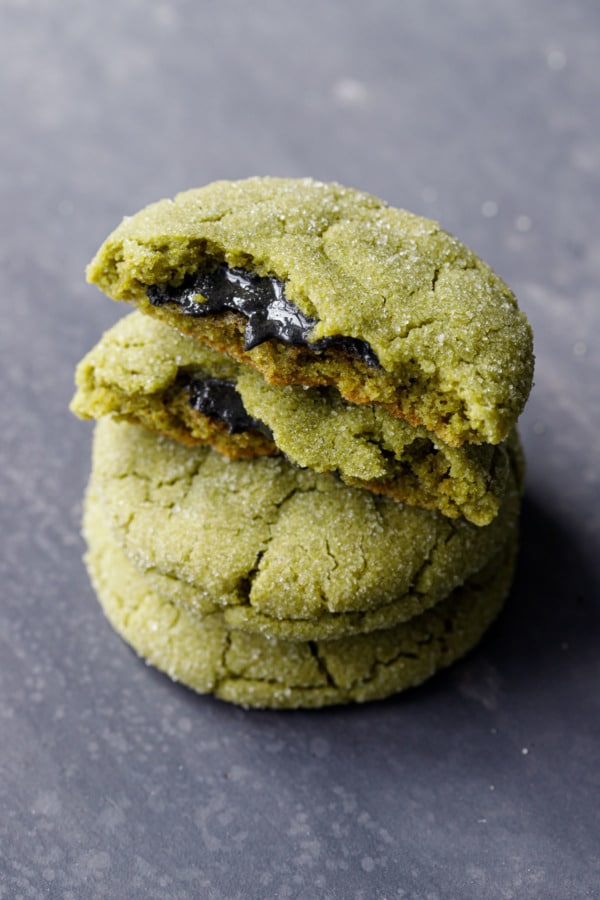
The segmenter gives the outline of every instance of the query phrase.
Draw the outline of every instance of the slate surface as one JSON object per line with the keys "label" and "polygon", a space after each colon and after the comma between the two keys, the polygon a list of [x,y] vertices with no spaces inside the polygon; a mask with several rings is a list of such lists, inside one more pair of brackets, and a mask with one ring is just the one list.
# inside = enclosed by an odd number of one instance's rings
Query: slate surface
{"label": "slate surface", "polygon": [[[0,3],[0,242],[2,403],[0,407],[1,584],[0,629],[0,898],[342,898],[538,898],[562,900],[600,897],[600,565],[599,561],[600,311],[600,6],[594,1],[499,0],[328,2],[105,0],[101,2],[6,0]],[[81,564],[80,501],[88,470],[91,429],[68,414],[74,364],[124,310],[83,283],[83,266],[120,217],[159,197],[217,178],[254,174],[306,175],[348,183],[439,220],[487,259],[515,290],[536,331],[537,383],[521,424],[529,465],[519,572],[505,613],[476,653],[426,686],[396,699],[359,708],[285,714],[245,711],[193,695],[143,666],[104,623]]]}

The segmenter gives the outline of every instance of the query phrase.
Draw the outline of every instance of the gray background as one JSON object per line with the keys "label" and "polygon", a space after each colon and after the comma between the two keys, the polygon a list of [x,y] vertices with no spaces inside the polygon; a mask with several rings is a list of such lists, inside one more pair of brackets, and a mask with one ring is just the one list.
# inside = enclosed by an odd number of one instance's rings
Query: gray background
{"label": "gray background", "polygon": [[[595,0],[495,0],[334,2],[97,0],[0,0],[0,303],[1,365],[0,898],[420,898],[538,898],[563,900],[600,897],[600,719],[599,477],[600,391],[598,339],[600,292],[600,4]],[[91,428],[68,414],[74,364],[124,310],[84,283],[83,266],[122,215],[183,188],[248,174],[307,175],[349,184],[439,220],[487,259],[515,290],[536,331],[537,383],[521,423],[529,464],[518,573],[505,613],[475,653],[429,684],[398,698],[362,707],[291,713],[248,712],[190,693],[144,666],[106,625],[81,566],[80,503],[88,471]]]}

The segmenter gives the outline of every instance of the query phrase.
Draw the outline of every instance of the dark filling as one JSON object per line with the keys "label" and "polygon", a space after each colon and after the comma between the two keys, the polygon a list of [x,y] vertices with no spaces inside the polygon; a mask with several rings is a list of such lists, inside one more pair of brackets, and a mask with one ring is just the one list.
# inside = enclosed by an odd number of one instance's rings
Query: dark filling
{"label": "dark filling", "polygon": [[[148,288],[148,297],[151,304],[158,307],[173,302],[180,307],[183,314],[198,317],[229,310],[241,313],[248,319],[245,331],[245,350],[249,350],[274,337],[289,345],[302,345],[318,351],[333,347],[359,358],[372,367],[380,366],[377,357],[367,342],[350,337],[332,336],[311,343],[308,338],[318,320],[307,316],[296,306],[286,299],[283,282],[273,277],[261,277],[243,269],[227,267],[223,265],[212,271],[198,273],[186,277],[180,286],[174,287],[153,285]],[[205,300],[198,300],[200,294]]]}
{"label": "dark filling", "polygon": [[272,433],[265,424],[249,416],[246,411],[241,398],[232,382],[214,378],[207,378],[201,379],[192,377],[187,387],[190,395],[190,405],[196,410],[208,416],[216,418],[226,424],[230,434],[236,434],[251,430],[257,431],[272,439]]}

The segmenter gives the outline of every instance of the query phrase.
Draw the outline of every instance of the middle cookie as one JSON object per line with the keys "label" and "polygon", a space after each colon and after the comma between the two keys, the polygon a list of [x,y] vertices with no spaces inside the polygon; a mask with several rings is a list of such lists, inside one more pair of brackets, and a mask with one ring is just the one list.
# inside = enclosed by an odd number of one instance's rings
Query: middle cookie
{"label": "middle cookie", "polygon": [[517,527],[522,475],[520,455],[516,448],[510,454],[510,474],[499,513],[490,525],[480,528],[462,519],[455,520],[344,485],[337,477],[294,466],[280,456],[231,461],[205,447],[189,448],[141,428],[105,418],[96,427],[92,483],[108,525],[132,562],[141,570],[161,576],[161,591],[203,613],[225,608],[239,628],[307,640],[384,628],[408,619],[435,604],[482,567],[501,550]]}
{"label": "middle cookie", "polygon": [[428,509],[436,509],[453,518],[463,516],[478,525],[486,525],[497,515],[509,474],[509,457],[516,444],[515,432],[502,445],[473,444],[450,448],[435,435],[392,416],[380,406],[354,405],[343,399],[335,388],[306,389],[299,385],[283,387],[268,384],[257,372],[140,313],[133,313],[116,324],[81,362],[77,370],[78,390],[71,407],[79,416],[96,418],[110,414],[145,426],[187,444],[209,444],[232,458],[284,453],[292,462],[322,472],[337,472],[345,483]]}

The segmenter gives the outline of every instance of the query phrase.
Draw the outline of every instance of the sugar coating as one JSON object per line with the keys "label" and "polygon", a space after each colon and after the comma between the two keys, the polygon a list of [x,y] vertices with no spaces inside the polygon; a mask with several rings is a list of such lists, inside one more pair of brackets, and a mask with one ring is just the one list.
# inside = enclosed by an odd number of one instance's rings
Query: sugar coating
{"label": "sugar coating", "polygon": [[[231,457],[283,453],[292,461],[320,472],[338,471],[344,482],[455,517],[462,515],[479,525],[489,524],[497,513],[509,474],[509,452],[505,443],[498,446],[469,444],[452,449],[433,434],[393,416],[377,404],[357,405],[344,400],[335,388],[307,389],[300,386],[269,385],[255,370],[209,348],[153,318],[135,312],[114,325],[77,367],[76,378],[78,389],[70,408],[80,416],[96,418],[110,414],[148,427],[188,444],[207,443]],[[192,410],[185,385],[188,374],[228,379],[235,384],[248,413],[271,428],[275,444],[258,432],[229,435],[223,423]]]}
{"label": "sugar coating", "polygon": [[117,540],[138,568],[164,575],[176,594],[178,581],[191,586],[186,595],[198,611],[229,608],[238,622],[270,634],[332,635],[383,627],[407,619],[442,599],[495,555],[515,531],[520,503],[520,463],[517,455],[511,463],[516,473],[509,481],[500,512],[489,526],[480,527],[346,486],[337,477],[294,466],[281,457],[229,460],[207,448],[188,448],[135,426],[102,418],[95,430],[92,482],[107,521]]}
{"label": "sugar coating", "polygon": [[[508,287],[474,253],[432,221],[389,206],[375,197],[335,184],[325,184],[308,179],[254,178],[235,182],[220,181],[153,204],[123,222],[106,240],[88,268],[88,278],[114,299],[133,301],[145,312],[155,315],[254,366],[271,382],[334,385],[353,403],[380,403],[393,413],[438,434],[446,442],[457,446],[466,441],[498,443],[507,437],[526,401],[533,377],[532,331]],[[311,338],[341,335],[368,342],[379,359],[381,370],[337,351],[317,353],[271,341],[245,352],[243,348],[243,317],[232,313],[193,319],[167,307],[153,308],[146,297],[149,285],[179,285],[187,274],[223,263],[284,281],[287,298],[318,321]]]}
{"label": "sugar coating", "polygon": [[156,591],[125,556],[104,522],[102,509],[89,494],[84,527],[88,545],[86,564],[102,607],[113,628],[146,660],[176,680],[203,694],[207,692],[227,701],[249,707],[296,708],[376,700],[420,683],[441,668],[447,666],[474,646],[499,612],[510,584],[515,550],[514,536],[508,539],[500,552],[480,571],[435,607],[403,624],[393,628],[336,640],[291,641],[250,634],[228,627],[219,613],[203,618],[182,609]]}

